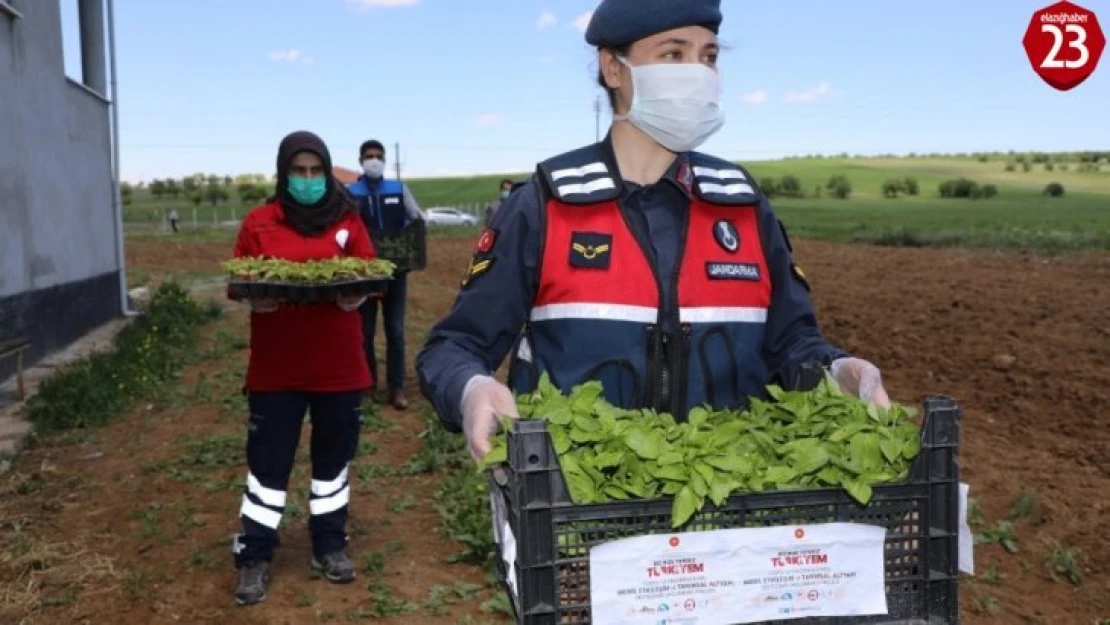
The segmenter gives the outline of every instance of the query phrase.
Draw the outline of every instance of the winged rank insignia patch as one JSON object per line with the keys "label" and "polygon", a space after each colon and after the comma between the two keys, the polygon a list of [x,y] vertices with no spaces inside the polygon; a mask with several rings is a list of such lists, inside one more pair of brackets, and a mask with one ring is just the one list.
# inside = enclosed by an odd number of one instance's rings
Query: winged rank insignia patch
{"label": "winged rank insignia patch", "polygon": [[808,293],[811,289],[809,282],[805,274],[800,267],[796,264],[792,262],[791,267],[793,275],[802,283],[805,288]]}
{"label": "winged rank insignia patch", "polygon": [[487,272],[492,266],[494,258],[486,258],[480,259],[476,256],[470,260],[465,274],[461,282],[461,287],[465,287],[472,282],[473,279]]}
{"label": "winged rank insignia patch", "polygon": [[596,269],[608,269],[610,265],[612,242],[612,235],[604,233],[580,232],[573,232],[571,238],[571,246],[569,264],[574,267]]}

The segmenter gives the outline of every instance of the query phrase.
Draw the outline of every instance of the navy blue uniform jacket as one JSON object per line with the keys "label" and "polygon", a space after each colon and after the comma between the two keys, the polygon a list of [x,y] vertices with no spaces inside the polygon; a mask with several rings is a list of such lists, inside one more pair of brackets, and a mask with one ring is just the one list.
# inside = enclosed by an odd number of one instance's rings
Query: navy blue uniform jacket
{"label": "navy blue uniform jacket", "polygon": [[[453,432],[461,431],[460,400],[465,383],[475,375],[492,375],[512,348],[529,316],[538,285],[544,210],[537,187],[543,184],[534,174],[523,186],[513,192],[496,213],[490,226],[498,232],[491,254],[495,260],[488,271],[472,279],[461,289],[450,312],[434,326],[415,363],[422,392],[433,404],[445,428]],[[803,363],[814,361],[825,365],[847,353],[830,345],[819,330],[805,280],[796,270],[785,230],[766,199],[760,193],[760,227],[763,234],[766,257],[774,288],[765,331],[764,364],[769,381],[789,385]],[[689,210],[689,195],[675,177],[687,155],[680,155],[659,182],[644,187],[625,181],[619,202],[635,217],[630,226],[652,243],[653,261],[658,265],[661,276],[671,276],[679,269],[678,251],[684,212]],[[615,161],[607,138],[601,147],[611,163]],[[674,281],[663,279],[665,289]]]}

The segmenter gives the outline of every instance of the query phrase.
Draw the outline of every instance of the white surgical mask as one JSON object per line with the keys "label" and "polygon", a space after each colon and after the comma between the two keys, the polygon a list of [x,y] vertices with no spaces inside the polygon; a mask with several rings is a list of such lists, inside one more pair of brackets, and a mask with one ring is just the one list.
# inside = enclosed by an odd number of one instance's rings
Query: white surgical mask
{"label": "white surgical mask", "polygon": [[364,172],[369,176],[373,178],[381,178],[384,172],[385,164],[383,160],[372,158],[363,161],[362,164]]}
{"label": "white surgical mask", "polygon": [[723,126],[726,117],[720,102],[720,77],[717,71],[701,63],[663,63],[633,66],[625,59],[617,58],[631,70],[633,86],[633,100],[628,114],[613,116],[616,121],[624,120],[634,125],[664,147],[675,152],[684,152],[696,149]]}

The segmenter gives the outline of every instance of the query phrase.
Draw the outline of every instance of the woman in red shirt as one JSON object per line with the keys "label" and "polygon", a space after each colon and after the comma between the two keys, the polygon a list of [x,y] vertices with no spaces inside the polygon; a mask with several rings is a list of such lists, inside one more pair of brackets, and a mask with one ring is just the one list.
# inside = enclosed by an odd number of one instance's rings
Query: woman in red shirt
{"label": "woman in red shirt", "polygon": [[[346,552],[346,523],[350,490],[347,467],[356,452],[362,419],[360,399],[373,383],[362,349],[361,319],[357,309],[366,297],[342,298],[333,303],[285,304],[270,300],[252,300],[250,358],[246,382],[250,411],[246,452],[249,472],[241,506],[242,533],[235,538],[234,551],[239,577],[235,595],[238,605],[258,603],[266,598],[270,563],[279,540],[277,531],[286,503],[286,491],[306,411],[312,415],[311,452],[312,471],[309,528],[313,547],[311,566],[332,582],[345,583],[354,580],[354,567]],[[260,256],[302,261],[349,256],[371,259],[376,254],[353,200],[332,176],[331,156],[324,142],[310,132],[294,132],[281,141],[277,161],[277,194],[270,202],[251,211],[243,221],[233,255]]]}

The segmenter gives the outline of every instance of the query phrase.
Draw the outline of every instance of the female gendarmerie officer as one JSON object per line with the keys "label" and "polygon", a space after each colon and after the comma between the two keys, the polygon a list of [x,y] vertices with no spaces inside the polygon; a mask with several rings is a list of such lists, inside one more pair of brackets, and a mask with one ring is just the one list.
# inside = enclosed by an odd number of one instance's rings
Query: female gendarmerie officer
{"label": "female gendarmerie officer", "polygon": [[[488,452],[499,414],[517,415],[512,392],[530,392],[543,372],[564,392],[587,380],[600,380],[607,400],[621,407],[650,407],[683,417],[691,407],[702,404],[718,407],[743,405],[751,396],[765,397],[768,382],[796,388],[804,364],[817,363],[828,369],[845,390],[884,406],[890,405],[877,368],[828,344],[818,329],[804,277],[794,264],[784,230],[747,171],[729,162],[692,151],[721,127],[717,32],[722,19],[718,0],[604,0],[594,13],[585,38],[599,49],[599,82],[609,93],[615,120],[605,141],[543,161],[529,181],[512,194],[479,239],[452,311],[435,326],[416,362],[422,388],[449,430],[464,432],[475,459]],[[510,389],[491,376],[511,349]]]}

